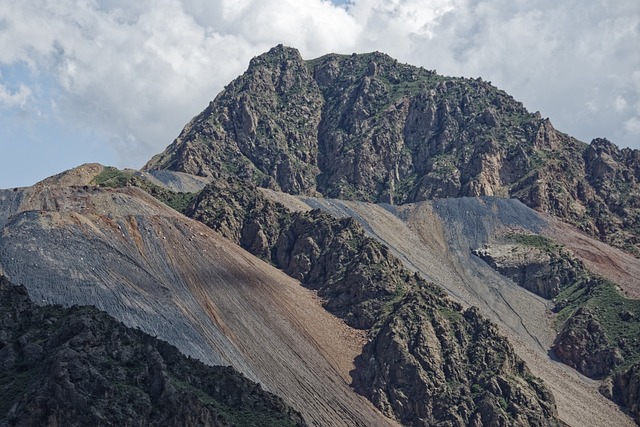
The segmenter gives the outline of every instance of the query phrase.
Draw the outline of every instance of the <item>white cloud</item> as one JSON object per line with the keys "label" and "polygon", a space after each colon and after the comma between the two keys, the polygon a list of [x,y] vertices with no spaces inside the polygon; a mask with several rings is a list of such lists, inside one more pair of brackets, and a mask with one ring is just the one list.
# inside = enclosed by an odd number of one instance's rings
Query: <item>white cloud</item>
{"label": "white cloud", "polygon": [[632,117],[632,118],[626,121],[624,125],[626,130],[636,135],[636,136],[640,136],[640,118],[636,117]]}
{"label": "white cloud", "polygon": [[[0,2],[0,67],[25,63],[36,78],[52,79],[62,88],[49,96],[38,96],[48,105],[56,104],[56,115],[66,123],[84,123],[105,133],[121,155],[122,166],[138,166],[168,145],[187,121],[205,107],[220,89],[247,67],[250,58],[281,42],[298,48],[306,59],[334,51],[344,53],[379,50],[404,61],[451,75],[480,76],[511,93],[533,111],[538,110],[553,120],[556,127],[587,141],[596,136],[606,136],[618,144],[640,146],[636,125],[640,112],[640,2],[613,2],[494,0],[355,0],[341,7],[324,0],[141,0],[134,2],[122,0],[12,0]],[[0,85],[0,103],[13,106],[23,105],[33,95],[25,85],[13,91]]]}
{"label": "white cloud", "polygon": [[628,105],[624,97],[620,96],[617,96],[614,102],[615,109],[621,112],[627,109]]}
{"label": "white cloud", "polygon": [[30,99],[31,95],[31,90],[23,84],[20,84],[17,90],[12,91],[2,84],[0,84],[0,107],[8,108],[17,107],[24,107],[25,103]]}

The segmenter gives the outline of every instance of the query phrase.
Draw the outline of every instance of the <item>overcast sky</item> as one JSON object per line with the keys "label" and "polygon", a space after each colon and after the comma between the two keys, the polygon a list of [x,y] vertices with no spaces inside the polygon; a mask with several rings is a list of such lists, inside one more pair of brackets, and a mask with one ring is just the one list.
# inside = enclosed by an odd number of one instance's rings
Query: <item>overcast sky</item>
{"label": "overcast sky", "polygon": [[453,76],[482,77],[522,101],[530,111],[539,111],[558,128],[588,143],[593,137],[606,137],[620,146],[640,147],[640,0],[357,0],[349,1],[294,0],[0,0],[0,188],[29,185],[45,177],[86,162],[138,168],[173,141],[186,122],[201,111],[225,85],[245,70],[251,58],[280,43],[298,48],[307,60],[332,52],[344,53],[382,51],[400,60]]}

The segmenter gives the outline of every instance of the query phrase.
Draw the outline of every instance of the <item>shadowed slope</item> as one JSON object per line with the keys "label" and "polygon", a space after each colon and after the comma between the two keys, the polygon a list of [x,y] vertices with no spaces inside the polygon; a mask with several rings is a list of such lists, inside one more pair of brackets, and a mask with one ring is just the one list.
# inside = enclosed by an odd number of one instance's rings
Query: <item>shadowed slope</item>
{"label": "shadowed slope", "polygon": [[30,300],[24,287],[14,286],[0,275],[0,410],[0,424],[24,426],[41,425],[88,425],[121,426],[126,425],[153,426],[168,425],[225,427],[233,425],[272,426],[306,426],[300,415],[285,405],[280,398],[265,392],[256,384],[243,377],[231,367],[211,367],[183,355],[173,346],[136,330],[126,327],[106,314],[91,307],[75,307],[67,309],[57,306],[38,307]]}

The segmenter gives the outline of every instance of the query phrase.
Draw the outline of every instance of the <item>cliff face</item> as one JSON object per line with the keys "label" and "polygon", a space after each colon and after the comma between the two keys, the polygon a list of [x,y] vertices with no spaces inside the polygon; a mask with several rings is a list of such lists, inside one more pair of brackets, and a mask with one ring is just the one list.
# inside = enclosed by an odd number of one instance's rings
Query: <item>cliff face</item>
{"label": "cliff face", "polygon": [[564,289],[574,284],[578,279],[579,275],[584,273],[584,267],[574,258],[552,241],[536,235],[513,235],[504,242],[487,245],[473,251],[474,255],[478,256],[500,273],[526,289],[546,299],[551,299],[555,297]]}
{"label": "cliff face", "polygon": [[627,407],[634,418],[636,423],[640,426],[640,364],[636,364],[620,374],[615,375],[609,389],[604,391],[615,401],[621,405]]}
{"label": "cliff face", "polygon": [[106,314],[91,307],[76,307],[65,309],[59,306],[38,307],[29,299],[25,288],[12,285],[2,276],[0,282],[0,424],[21,426],[38,425],[141,425],[150,426],[169,425],[225,427],[236,425],[284,426],[305,426],[305,421],[279,398],[265,391],[230,367],[211,367],[181,354],[175,347],[136,330],[128,328]]}
{"label": "cliff face", "polygon": [[244,178],[248,178],[261,185],[279,188],[291,193],[305,193],[313,191],[318,170],[317,164],[318,146],[317,131],[324,102],[310,70],[300,56],[290,49],[274,48],[270,53],[253,59],[250,64],[250,71],[232,82],[212,101],[204,112],[192,120],[165,152],[153,158],[146,169],[168,169],[215,178],[225,177],[230,174]]}
{"label": "cliff face", "polygon": [[329,55],[305,62],[295,49],[279,46],[251,61],[248,71],[229,84],[203,112],[192,120],[165,152],[155,157],[144,168],[148,170],[168,169],[216,178],[231,175],[250,180],[258,185],[294,194],[321,195],[335,198],[400,204],[434,198],[491,195],[518,198],[529,206],[552,214],[609,243],[637,253],[640,206],[640,155],[636,150],[620,149],[604,139],[596,139],[589,146],[555,130],[549,120],[528,112],[521,103],[481,79],[448,78],[424,69],[402,64],[381,53],[358,55]]}

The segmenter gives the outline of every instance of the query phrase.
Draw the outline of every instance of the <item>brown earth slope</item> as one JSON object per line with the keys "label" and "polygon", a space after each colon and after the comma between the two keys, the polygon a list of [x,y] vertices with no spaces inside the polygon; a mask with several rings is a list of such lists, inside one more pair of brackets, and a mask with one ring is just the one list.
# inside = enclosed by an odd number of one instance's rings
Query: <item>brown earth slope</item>
{"label": "brown earth slope", "polygon": [[363,343],[358,334],[323,309],[312,293],[284,274],[249,254],[203,225],[184,217],[136,188],[106,190],[92,187],[61,187],[44,184],[32,188],[0,191],[0,266],[13,283],[26,285],[31,297],[40,304],[92,304],[124,323],[174,344],[184,353],[210,364],[231,365],[292,405],[313,425],[393,425],[390,421],[378,413],[369,402],[352,391],[348,384],[348,372]]}

